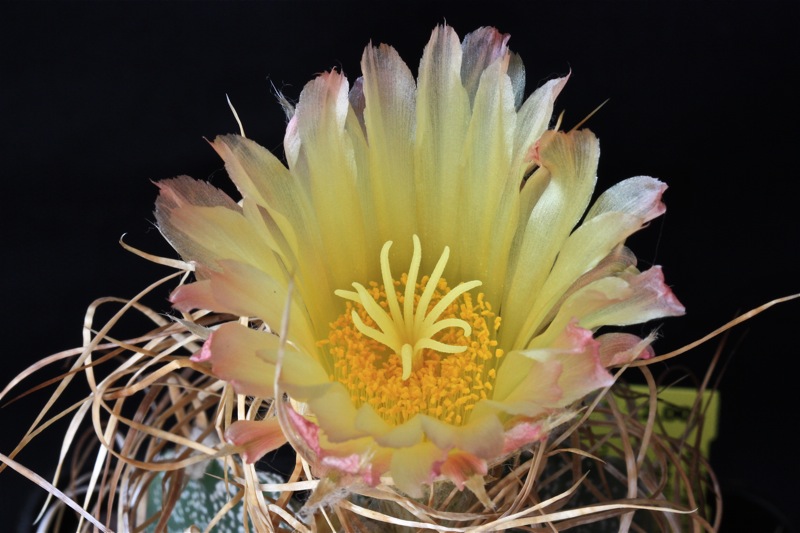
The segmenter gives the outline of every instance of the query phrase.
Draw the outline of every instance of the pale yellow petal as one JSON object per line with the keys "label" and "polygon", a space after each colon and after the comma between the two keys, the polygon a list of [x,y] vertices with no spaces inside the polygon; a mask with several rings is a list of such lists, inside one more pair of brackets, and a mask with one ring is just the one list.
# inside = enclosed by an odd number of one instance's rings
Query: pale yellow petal
{"label": "pale yellow petal", "polygon": [[[244,205],[253,224],[266,229],[265,235],[270,237],[269,243],[280,255],[285,263],[284,273],[295,274],[297,291],[313,316],[335,317],[334,299],[331,295],[334,290],[327,275],[327,262],[325,258],[315,210],[310,198],[308,187],[297,176],[290,173],[274,155],[251,140],[235,135],[224,135],[216,138],[212,145],[225,162],[227,171],[240,189],[247,194]],[[247,206],[251,202],[259,207]]]}
{"label": "pale yellow petal", "polygon": [[667,188],[666,184],[654,178],[646,176],[637,176],[622,181],[614,185],[602,193],[586,214],[586,220],[590,220],[596,216],[608,212],[618,212],[627,213],[640,218],[645,223],[659,216],[665,212],[666,208],[661,198]]}
{"label": "pale yellow petal", "polygon": [[397,251],[403,256],[410,256],[411,250],[409,237],[417,232],[415,212],[414,165],[414,147],[413,143],[415,126],[416,86],[412,73],[393,48],[383,44],[377,47],[367,46],[362,57],[364,107],[363,114],[367,134],[369,182],[371,186],[374,220],[367,223],[377,224],[381,243],[391,240],[397,243]]}
{"label": "pale yellow petal", "polygon": [[500,343],[512,347],[524,346],[527,342],[529,331],[521,331],[530,310],[533,306],[563,244],[585,211],[594,188],[599,154],[599,146],[593,134],[586,129],[568,133],[550,132],[541,139],[538,154],[540,164],[550,175],[549,182],[525,223],[510,265],[503,305],[503,326],[500,331]]}
{"label": "pale yellow petal", "polygon": [[423,430],[430,441],[434,443],[442,450],[449,450],[455,448],[469,452],[484,458],[492,458],[498,455],[502,449],[503,443],[503,428],[499,420],[494,416],[471,417],[466,424],[459,426],[449,424],[429,416],[420,415]]}
{"label": "pale yellow petal", "polygon": [[306,85],[301,93],[294,117],[297,121],[297,130],[301,144],[298,159],[291,171],[307,183],[316,219],[321,245],[315,252],[323,255],[326,266],[317,274],[328,278],[333,288],[345,287],[355,279],[365,279],[368,273],[377,271],[371,263],[368,267],[369,250],[364,250],[364,220],[358,188],[358,174],[350,136],[345,133],[346,120],[350,110],[347,79],[341,74],[334,71],[324,73]]}
{"label": "pale yellow petal", "polygon": [[[463,148],[469,122],[470,108],[468,94],[462,85],[460,76],[462,53],[458,37],[452,28],[440,25],[433,32],[423,54],[419,69],[417,100],[415,151],[415,189],[426,193],[417,195],[417,210],[416,215],[420,225],[420,239],[428,249],[440,250],[456,241],[459,233],[464,230],[460,218],[463,208],[456,199],[460,196],[460,184],[464,153]],[[423,259],[423,271],[430,271],[433,265],[430,259]],[[457,271],[459,266],[453,262],[449,268]]]}
{"label": "pale yellow petal", "polygon": [[341,383],[331,382],[307,401],[311,411],[316,418],[317,423],[331,442],[337,443],[367,436],[364,431],[356,426],[357,411],[352,402],[348,391]]}
{"label": "pale yellow petal", "polygon": [[391,475],[396,486],[411,497],[418,498],[423,496],[423,485],[430,484],[436,477],[434,466],[445,459],[447,454],[431,442],[424,442],[415,446],[396,450],[391,458]]}
{"label": "pale yellow petal", "polygon": [[539,333],[546,317],[578,279],[601,262],[619,244],[642,226],[642,219],[621,212],[606,212],[579,226],[565,241],[554,265],[529,312],[528,318],[522,327],[522,338],[532,338]]}
{"label": "pale yellow petal", "polygon": [[254,265],[262,264],[274,270],[275,259],[265,238],[242,213],[242,208],[224,193],[207,183],[183,176],[158,182],[160,193],[156,203],[156,218],[159,229],[185,260],[216,267],[218,259],[234,259]]}
{"label": "pale yellow petal", "polygon": [[[198,272],[205,277],[203,282],[180,286],[171,296],[171,300],[176,307],[182,310],[203,309],[234,314],[239,316],[256,317],[265,321],[273,331],[279,331],[283,320],[284,310],[288,296],[288,289],[284,282],[272,278],[263,272],[252,266],[234,261],[219,261],[220,271],[202,270]],[[316,353],[316,339],[305,311],[294,303],[290,310],[289,340],[310,353]]]}
{"label": "pale yellow petal", "polygon": [[314,221],[314,213],[306,192],[295,176],[270,152],[251,140],[237,135],[224,135],[216,138],[212,145],[225,163],[228,174],[245,197],[252,200],[268,210],[292,250],[281,250],[287,257],[293,257],[298,247],[298,239],[308,239],[309,231],[305,228]]}
{"label": "pale yellow petal", "polygon": [[478,250],[482,252],[454,254],[455,270],[459,279],[478,279],[484,281],[484,291],[489,301],[499,302],[507,266],[508,250],[512,243],[518,222],[519,183],[509,179],[512,148],[516,117],[511,81],[506,74],[508,56],[502,56],[484,70],[477,89],[465,146],[463,185],[458,203],[462,206],[459,216],[461,226],[459,250]]}

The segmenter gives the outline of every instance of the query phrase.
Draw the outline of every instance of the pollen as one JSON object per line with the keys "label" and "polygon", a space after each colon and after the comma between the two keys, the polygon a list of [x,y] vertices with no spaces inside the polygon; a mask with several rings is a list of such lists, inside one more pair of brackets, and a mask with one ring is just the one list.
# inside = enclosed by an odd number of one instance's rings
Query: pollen
{"label": "pollen", "polygon": [[414,250],[409,271],[396,280],[392,277],[388,256],[391,240],[384,245],[381,254],[382,283],[372,281],[366,286],[353,282],[354,291],[336,291],[337,295],[345,299],[345,312],[330,325],[329,338],[319,343],[329,352],[333,362],[332,380],[342,383],[347,389],[355,406],[370,404],[382,418],[392,425],[400,425],[420,412],[454,425],[465,424],[477,401],[491,397],[499,359],[503,353],[497,346],[496,335],[501,323],[482,293],[472,296],[469,291],[480,285],[480,281],[462,282],[452,289],[442,276],[450,251],[446,247],[432,273],[418,280],[422,246],[414,235]]}

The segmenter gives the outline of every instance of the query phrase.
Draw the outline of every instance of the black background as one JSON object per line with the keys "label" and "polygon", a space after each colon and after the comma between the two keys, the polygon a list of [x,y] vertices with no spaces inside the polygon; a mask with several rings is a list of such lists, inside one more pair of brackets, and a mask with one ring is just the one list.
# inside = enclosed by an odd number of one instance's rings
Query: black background
{"label": "black background", "polygon": [[[528,92],[550,77],[573,73],[555,108],[571,127],[606,99],[610,100],[588,124],[601,140],[599,190],[630,175],[648,174],[668,182],[667,214],[629,242],[643,265],[662,264],[669,284],[687,308],[687,316],[665,321],[655,348],[662,353],[699,338],[735,316],[774,298],[800,291],[797,274],[800,227],[797,220],[798,36],[799,4],[795,2],[490,2],[480,3],[242,2],[0,3],[0,173],[2,177],[2,386],[21,370],[46,355],[79,345],[84,312],[93,299],[104,296],[130,297],[167,272],[121,249],[119,238],[147,251],[172,255],[153,226],[154,181],[184,173],[230,190],[221,162],[202,138],[239,130],[225,100],[229,94],[250,138],[279,153],[285,121],[272,87],[296,99],[304,83],[318,73],[338,66],[352,80],[358,75],[361,50],[370,41],[393,44],[414,71],[433,26],[446,20],[461,36],[485,24],[511,34],[510,46],[526,63]],[[733,330],[725,345],[721,425],[711,458],[726,495],[726,531],[772,531],[779,522],[786,532],[798,524],[797,488],[800,472],[793,431],[796,425],[798,301],[776,307]],[[16,530],[17,516],[28,516],[43,493],[12,470],[0,472],[0,499],[5,506],[1,531]],[[9,454],[46,397],[38,394],[0,409],[1,453]],[[46,431],[18,460],[48,478],[58,453],[60,430]],[[702,375],[719,343],[714,340],[662,368],[686,367]],[[150,301],[158,310],[169,311],[162,292]],[[42,380],[33,376],[18,391]],[[24,521],[18,531],[32,531]]]}

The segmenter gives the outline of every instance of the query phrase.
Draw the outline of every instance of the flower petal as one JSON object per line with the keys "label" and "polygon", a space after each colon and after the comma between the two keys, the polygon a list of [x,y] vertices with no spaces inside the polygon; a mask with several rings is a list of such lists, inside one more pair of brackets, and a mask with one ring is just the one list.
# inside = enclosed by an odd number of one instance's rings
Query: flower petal
{"label": "flower petal", "polygon": [[544,429],[539,422],[524,421],[516,424],[510,429],[506,431],[503,451],[504,454],[520,449],[521,447],[539,440],[546,436]]}
{"label": "flower petal", "polygon": [[465,484],[469,478],[476,476],[485,476],[488,471],[486,461],[472,454],[458,450],[453,450],[448,454],[447,458],[439,467],[441,475],[445,476],[453,482],[459,490],[463,490]]}
{"label": "flower petal", "polygon": [[487,459],[496,457],[502,449],[503,443],[503,428],[496,416],[471,416],[466,424],[459,426],[454,426],[429,416],[420,416],[423,430],[430,441],[434,443],[442,450],[448,450],[457,448]]}
{"label": "flower petal", "polygon": [[599,344],[593,337],[591,331],[578,326],[577,321],[572,319],[555,337],[547,339],[534,338],[530,348],[518,353],[540,364],[532,364],[527,374],[512,374],[505,370],[505,364],[501,369],[503,380],[499,371],[495,398],[506,404],[520,404],[513,412],[535,417],[536,412],[528,410],[532,405],[523,410],[519,409],[529,403],[534,403],[546,408],[564,407],[593,391],[613,383],[613,379],[601,363],[599,355]]}
{"label": "flower petal", "polygon": [[247,464],[252,464],[268,453],[277,449],[287,442],[286,438],[276,417],[260,421],[240,420],[235,422],[225,431],[225,437],[228,442],[242,448],[241,454]]}
{"label": "flower petal", "polygon": [[667,210],[661,199],[667,188],[666,184],[654,178],[646,176],[637,176],[620,182],[603,192],[587,213],[585,219],[589,220],[601,214],[609,212],[618,212],[627,213],[643,219],[643,224],[663,214]]}
{"label": "flower petal", "polygon": [[436,476],[435,465],[445,459],[446,453],[431,442],[423,442],[413,447],[399,449],[394,452],[391,461],[391,472],[393,481],[397,488],[414,498],[420,498],[423,494],[422,489],[423,485],[430,484]]}
{"label": "flower petal", "polygon": [[331,382],[312,397],[308,399],[308,404],[320,427],[331,442],[336,443],[358,438],[365,436],[365,432],[356,426],[357,411],[352,402],[349,394],[344,385],[338,382]]}
{"label": "flower petal", "polygon": [[488,301],[498,301],[502,296],[501,290],[507,267],[508,250],[512,244],[518,222],[519,182],[509,178],[511,157],[516,117],[513,92],[510,79],[506,74],[508,57],[502,57],[493,63],[481,74],[464,148],[464,167],[459,204],[463,207],[459,216],[462,229],[458,246],[464,250],[475,249],[483,251],[459,267],[460,257],[455,257],[451,270],[458,279],[481,279],[485,284],[484,290]]}
{"label": "flower petal", "polygon": [[637,359],[648,359],[656,355],[651,345],[655,337],[655,333],[651,333],[647,337],[643,339],[635,335],[624,333],[607,333],[596,338],[600,345],[600,358],[603,366],[608,367],[616,366],[629,363]]}
{"label": "flower petal", "polygon": [[[447,26],[438,26],[433,32],[424,52],[419,68],[416,115],[415,160],[415,189],[426,193],[417,195],[417,218],[420,223],[420,238],[430,250],[441,250],[454,242],[463,226],[460,222],[460,216],[463,206],[453,200],[454,193],[460,189],[463,148],[470,116],[469,97],[461,82],[462,49],[458,37],[453,29]],[[432,260],[423,259],[422,269],[427,272],[433,268]],[[451,263],[450,267],[457,267],[456,263]]]}
{"label": "flower petal", "polygon": [[264,398],[271,398],[274,393],[275,367],[279,353],[282,349],[284,354],[280,384],[295,397],[302,399],[310,392],[328,384],[328,375],[318,362],[302,351],[289,344],[284,344],[278,336],[268,332],[254,330],[235,322],[230,322],[222,325],[213,331],[199,352],[192,356],[192,360],[196,362],[209,363],[215,376],[231,383],[239,394],[249,395]]}
{"label": "flower petal", "polygon": [[[277,331],[282,323],[285,304],[289,294],[285,283],[280,282],[270,277],[263,272],[247,264],[227,260],[218,262],[221,271],[198,269],[198,274],[206,278],[203,281],[181,286],[172,293],[170,300],[176,308],[185,311],[196,309],[205,309],[248,317],[258,317],[265,321],[273,331]],[[297,304],[292,304],[290,317],[289,340],[313,354],[316,350],[316,343],[307,318]]]}
{"label": "flower petal", "polygon": [[679,316],[685,313],[685,308],[677,299],[669,287],[665,284],[661,266],[654,266],[646,271],[625,277],[625,286],[618,285],[612,289],[612,284],[605,284],[600,281],[587,286],[584,290],[588,291],[598,289],[603,296],[585,309],[592,312],[579,311],[576,307],[582,299],[578,292],[563,305],[562,313],[574,312],[574,316],[580,316],[581,325],[592,330],[604,325],[613,325],[622,326],[647,322],[654,319],[672,316]]}
{"label": "flower petal", "polygon": [[323,254],[326,259],[326,267],[320,274],[329,278],[333,287],[346,287],[354,279],[364,279],[370,272],[367,262],[369,255],[362,249],[365,238],[364,229],[369,221],[364,216],[358,186],[360,177],[356,167],[352,144],[345,132],[345,126],[350,109],[348,97],[348,81],[342,74],[334,71],[321,74],[303,87],[293,120],[297,119],[297,130],[301,145],[297,162],[291,170],[308,188],[312,206],[315,213],[321,246],[316,252]]}
{"label": "flower petal", "polygon": [[410,256],[411,248],[409,237],[417,232],[415,217],[408,215],[415,211],[414,166],[413,142],[415,125],[416,86],[412,73],[393,48],[386,45],[366,48],[362,57],[364,108],[363,114],[367,135],[369,180],[373,195],[372,199],[374,222],[377,226],[380,242],[372,243],[378,247],[388,240],[394,241],[400,253]]}
{"label": "flower petal", "polygon": [[491,65],[500,59],[505,59],[509,53],[507,45],[510,35],[500,33],[497,29],[490,27],[481,27],[465,36],[461,44],[462,50],[461,77],[462,83],[470,98],[470,102],[474,102],[482,74]]}
{"label": "flower petal", "polygon": [[274,220],[283,238],[288,245],[288,249],[281,249],[284,256],[293,257],[298,247],[298,239],[305,239],[309,237],[306,228],[310,221],[314,221],[313,209],[301,184],[273,154],[253,141],[237,135],[217,136],[211,145],[225,163],[226,170],[245,198],[250,199],[266,209]]}
{"label": "flower petal", "polygon": [[226,194],[207,183],[184,176],[165,180],[156,183],[160,190],[156,203],[155,215],[159,230],[184,259],[215,267],[217,259],[239,259],[255,264],[265,259],[266,246],[262,238],[254,234],[247,221],[242,214],[242,209]]}
{"label": "flower petal", "polygon": [[526,222],[514,249],[506,282],[504,301],[502,305],[504,323],[499,335],[501,344],[513,346],[523,346],[533,332],[521,330],[529,311],[535,305],[538,294],[564,242],[586,209],[595,184],[599,149],[597,141],[593,134],[586,129],[569,133],[549,132],[539,141],[539,163],[549,174],[549,182]]}
{"label": "flower petal", "polygon": [[273,398],[274,388],[275,366],[256,355],[271,343],[279,340],[276,336],[246,328],[237,323],[226,323],[211,333],[201,350],[190,358],[195,362],[207,362],[211,364],[213,374],[220,379],[229,382],[239,394],[250,395],[263,398]]}

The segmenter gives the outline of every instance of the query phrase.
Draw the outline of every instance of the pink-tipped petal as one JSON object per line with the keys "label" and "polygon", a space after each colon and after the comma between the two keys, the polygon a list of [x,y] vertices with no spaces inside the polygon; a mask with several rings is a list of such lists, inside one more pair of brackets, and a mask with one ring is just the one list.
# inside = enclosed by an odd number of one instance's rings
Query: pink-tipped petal
{"label": "pink-tipped petal", "polygon": [[191,205],[209,207],[221,206],[236,211],[240,211],[239,207],[226,193],[207,182],[194,179],[186,175],[164,180],[155,183],[159,189],[159,196],[156,202],[157,213],[168,217],[172,210]]}
{"label": "pink-tipped petal", "polygon": [[642,219],[643,224],[661,215],[666,211],[666,205],[660,200],[667,188],[666,184],[654,178],[646,176],[637,176],[619,182],[604,192],[597,200],[587,213],[585,219],[588,220],[600,214],[608,212],[621,212],[630,214]]}
{"label": "pink-tipped petal", "polygon": [[[288,403],[285,407],[289,422],[291,423],[292,428],[307,447],[319,456],[321,449],[319,439],[319,427],[305,418],[305,417],[295,411]],[[308,461],[312,458],[306,458]]]}
{"label": "pink-tipped petal", "polygon": [[210,280],[201,280],[190,284],[182,285],[175,289],[169,297],[169,300],[176,309],[185,312],[189,312],[195,309],[205,309],[212,310],[221,306],[214,297]]}
{"label": "pink-tipped petal", "polygon": [[158,229],[167,240],[185,260],[206,264],[213,264],[214,254],[189,234],[192,219],[202,217],[196,207],[212,208],[217,207],[229,210],[232,214],[241,212],[241,208],[225,193],[206,182],[193,179],[187,176],[180,176],[175,178],[163,180],[156,183],[159,189],[159,195],[156,201],[155,215]]}
{"label": "pink-tipped petal", "polygon": [[241,448],[240,452],[246,463],[252,464],[268,453],[277,449],[287,442],[286,438],[276,418],[258,421],[240,420],[235,422],[225,431],[225,439],[230,443]]}
{"label": "pink-tipped petal", "polygon": [[562,392],[558,382],[563,370],[562,363],[554,359],[543,361],[530,358],[525,352],[514,351],[504,356],[506,360],[498,371],[494,397],[497,402],[503,402],[500,406],[503,411],[514,414],[523,414],[527,416],[535,416],[539,414],[549,406],[557,405],[562,397]]}
{"label": "pink-tipped petal", "polygon": [[[160,229],[185,260],[216,269],[220,260],[231,260],[257,266],[262,270],[276,276],[283,272],[276,260],[274,238],[265,231],[261,214],[253,203],[253,198],[263,203],[251,181],[239,178],[249,189],[238,187],[250,194],[243,202],[245,210],[224,193],[206,183],[183,177],[157,183],[161,190],[156,206],[156,218]],[[242,173],[228,165],[229,173],[234,176]],[[216,140],[213,145],[218,151],[223,144]],[[262,163],[262,170],[266,165]]]}
{"label": "pink-tipped petal", "polygon": [[332,468],[342,473],[351,474],[358,474],[362,470],[363,458],[357,454],[352,454],[344,457],[330,456],[326,456],[321,459],[321,465]]}
{"label": "pink-tipped petal", "polygon": [[629,363],[637,359],[648,359],[654,356],[654,351],[651,344],[655,337],[652,333],[643,339],[635,335],[624,333],[610,333],[599,336],[597,339],[600,344],[600,356],[601,364],[606,367],[610,367]]}
{"label": "pink-tipped petal", "polygon": [[[610,385],[614,381],[600,361],[599,354],[599,343],[594,339],[591,331],[579,326],[577,320],[571,320],[557,337],[552,340],[545,349],[548,358],[560,362],[563,370],[558,380],[558,384],[561,389],[562,395],[559,404],[566,405],[594,390]],[[530,350],[531,356],[536,357],[541,350]],[[533,340],[532,345],[537,346],[537,339]]]}
{"label": "pink-tipped petal", "polygon": [[237,393],[265,398],[272,398],[274,391],[274,376],[275,366],[258,356],[259,351],[274,347],[279,342],[278,338],[265,332],[259,332],[245,327],[237,323],[227,323],[214,330],[199,352],[192,357],[193,362],[210,363],[212,372],[215,376],[232,384]]}
{"label": "pink-tipped petal", "polygon": [[636,293],[641,295],[643,313],[647,318],[639,322],[669,316],[680,316],[685,314],[685,308],[677,299],[670,287],[666,285],[661,265],[656,265],[637,276],[631,281],[631,286]]}
{"label": "pink-tipped petal", "polygon": [[[272,278],[262,271],[250,265],[234,261],[222,260],[218,262],[221,270],[198,268],[198,277],[204,277],[201,281],[179,287],[170,297],[174,306],[183,311],[195,309],[203,309],[234,314],[238,316],[257,317],[263,320],[274,330],[278,330],[283,320],[284,309],[288,293],[285,283]],[[303,348],[309,353],[314,353],[316,345],[305,314],[297,306],[292,305],[291,326],[289,333],[289,339]]]}
{"label": "pink-tipped petal", "polygon": [[560,330],[563,324],[575,317],[579,317],[581,327],[591,330],[607,325],[622,326],[642,323],[659,318],[682,315],[685,310],[664,281],[660,266],[655,266],[645,272],[639,273],[632,269],[622,273],[617,277],[602,278],[586,285],[569,296],[562,305],[548,329],[542,337],[548,339]]}
{"label": "pink-tipped petal", "polygon": [[470,96],[470,100],[474,100],[479,84],[481,76],[488,66],[507,55],[509,51],[507,45],[510,35],[500,33],[497,29],[490,27],[482,27],[466,35],[462,42],[462,51],[461,78],[464,86]]}
{"label": "pink-tipped petal", "polygon": [[486,461],[472,454],[458,450],[454,450],[449,453],[447,458],[439,467],[440,474],[451,480],[459,490],[463,490],[467,480],[475,476],[485,476],[488,470]]}
{"label": "pink-tipped petal", "polygon": [[679,316],[685,314],[685,308],[677,299],[671,289],[665,284],[662,270],[660,266],[654,266],[646,271],[636,274],[626,274],[621,277],[628,285],[625,289],[615,294],[608,293],[609,298],[604,305],[598,306],[590,316],[584,316],[581,322],[584,326],[592,329],[604,325],[614,325],[621,326],[642,323],[655,319],[672,316]]}
{"label": "pink-tipped petal", "polygon": [[558,357],[565,369],[558,383],[562,390],[561,405],[567,405],[596,390],[613,384],[613,378],[601,363],[598,346],[596,342],[580,354],[562,354]]}
{"label": "pink-tipped petal", "polygon": [[537,441],[541,439],[545,436],[543,429],[540,423],[536,422],[519,422],[504,434],[504,442],[503,453],[509,453],[526,445]]}
{"label": "pink-tipped petal", "polygon": [[[577,325],[577,321],[572,320],[555,336],[550,332],[532,341],[532,348],[519,353],[532,361],[530,370],[522,376],[506,375],[504,371],[508,361],[501,367],[502,377],[498,374],[498,391],[508,390],[512,383],[517,382],[509,394],[504,398],[496,394],[495,398],[511,405],[506,408],[506,412],[531,416],[535,415],[530,410],[532,401],[544,408],[565,407],[589,392],[612,384],[613,380],[600,361],[598,343],[592,336],[592,332]],[[549,390],[549,394],[542,393]]]}

